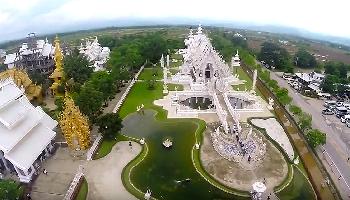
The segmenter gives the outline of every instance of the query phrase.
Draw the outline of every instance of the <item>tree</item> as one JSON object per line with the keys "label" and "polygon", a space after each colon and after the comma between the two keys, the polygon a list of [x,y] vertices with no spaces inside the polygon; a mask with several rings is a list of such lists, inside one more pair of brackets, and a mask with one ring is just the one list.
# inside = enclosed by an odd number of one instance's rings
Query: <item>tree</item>
{"label": "tree", "polygon": [[280,102],[281,103],[284,105],[286,105],[290,103],[292,99],[290,99],[292,98],[288,96],[288,90],[285,88],[279,88],[281,89],[277,89],[276,94],[276,96]]}
{"label": "tree", "polygon": [[82,112],[89,117],[89,119],[93,121],[96,117],[98,110],[99,112],[101,108],[104,100],[103,95],[103,93],[95,89],[93,85],[91,83],[87,83],[82,87],[80,92],[75,99],[76,104],[77,104]]}
{"label": "tree", "polygon": [[325,92],[333,94],[336,92],[336,83],[338,82],[338,78],[334,75],[326,75],[325,79],[321,85],[322,91]]}
{"label": "tree", "polygon": [[260,52],[258,58],[261,61],[263,61],[270,66],[276,67],[278,69],[285,70],[287,66],[291,65],[290,60],[290,56],[286,49],[285,49],[281,47],[276,44],[269,42],[264,42],[262,45],[261,51]]}
{"label": "tree", "polygon": [[270,79],[267,83],[270,88],[274,91],[275,91],[279,88],[278,84],[276,80],[271,79],[271,81]]}
{"label": "tree", "polygon": [[145,37],[144,40],[143,46],[141,47],[141,51],[144,58],[148,59],[151,63],[157,63],[159,60],[162,54],[166,54],[167,52],[167,44],[165,40],[161,35],[160,33],[153,33],[155,34],[150,34]]}
{"label": "tree", "polygon": [[311,129],[312,123],[312,116],[310,114],[306,113],[302,113],[299,117],[299,119],[298,124],[301,130],[304,131],[308,129]]}
{"label": "tree", "polygon": [[91,63],[86,59],[86,57],[80,54],[75,49],[71,55],[65,56],[64,61],[64,71],[66,78],[66,80],[73,78],[74,81],[78,83],[82,84],[89,78],[93,71],[93,67],[90,67]]}
{"label": "tree", "polygon": [[320,145],[324,145],[326,142],[326,134],[317,129],[310,129],[306,135],[306,138],[311,147],[315,148]]}
{"label": "tree", "polygon": [[120,131],[123,126],[122,124],[122,120],[117,113],[108,113],[98,118],[96,123],[99,127],[99,132],[100,132],[105,136],[103,137],[111,138],[115,137],[118,132]]}
{"label": "tree", "polygon": [[154,90],[155,89],[155,85],[156,83],[155,79],[150,79],[148,80],[147,81],[147,86],[149,90]]}
{"label": "tree", "polygon": [[0,180],[0,199],[7,200],[17,200],[21,198],[23,194],[23,188],[21,188],[17,182],[10,180]]}
{"label": "tree", "polygon": [[96,90],[100,91],[103,95],[103,99],[106,101],[112,96],[115,94],[116,88],[114,84],[114,82],[111,75],[104,71],[100,71],[92,74],[91,78],[88,80],[88,84],[92,85]]}
{"label": "tree", "polygon": [[28,74],[29,78],[31,79],[33,83],[37,85],[41,85],[44,84],[47,79],[47,77],[46,77],[42,74],[36,71],[29,71]]}
{"label": "tree", "polygon": [[295,54],[294,58],[294,62],[296,65],[297,66],[301,68],[313,68],[317,66],[317,62],[313,55],[310,54],[306,49],[302,48],[301,49],[300,48],[296,54]]}
{"label": "tree", "polygon": [[301,108],[295,105],[290,105],[289,109],[290,111],[291,112],[296,115],[300,115],[302,112]]}

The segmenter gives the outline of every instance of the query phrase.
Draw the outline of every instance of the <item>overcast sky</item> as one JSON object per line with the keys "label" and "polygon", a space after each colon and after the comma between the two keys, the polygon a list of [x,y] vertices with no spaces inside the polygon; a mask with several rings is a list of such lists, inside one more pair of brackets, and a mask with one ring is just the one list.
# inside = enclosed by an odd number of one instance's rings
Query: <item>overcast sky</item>
{"label": "overcast sky", "polygon": [[280,25],[294,27],[320,33],[324,33],[330,35],[350,38],[350,27],[349,23],[350,15],[349,11],[350,7],[350,0],[248,0],[141,0],[0,0],[0,41],[24,37],[30,32],[36,32],[40,34],[75,29],[80,29],[82,23],[88,26],[91,22],[91,28],[96,27],[96,22],[113,21],[124,18],[159,19],[179,17],[184,18],[198,19],[198,23],[202,20],[208,19],[220,21],[224,20],[237,22],[252,23],[259,25]]}

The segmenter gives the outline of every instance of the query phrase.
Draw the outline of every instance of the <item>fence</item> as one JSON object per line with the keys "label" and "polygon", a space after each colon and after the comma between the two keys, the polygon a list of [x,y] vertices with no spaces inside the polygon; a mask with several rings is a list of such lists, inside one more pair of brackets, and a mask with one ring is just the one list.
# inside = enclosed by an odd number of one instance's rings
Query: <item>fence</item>
{"label": "fence", "polygon": [[83,179],[84,174],[83,173],[83,166],[81,165],[79,165],[77,172],[74,178],[73,179],[72,183],[70,184],[69,189],[68,189],[66,194],[65,195],[63,200],[70,200],[74,199],[77,191],[75,190],[79,187],[76,187],[80,184],[82,177]]}
{"label": "fence", "polygon": [[92,160],[93,156],[97,150],[103,137],[101,137],[103,136],[99,133],[93,144],[89,150],[87,152],[87,159],[88,161]]}
{"label": "fence", "polygon": [[142,66],[139,71],[135,74],[135,77],[134,77],[124,93],[123,94],[121,98],[118,102],[114,109],[113,108],[113,113],[119,112],[118,111],[119,109],[123,103],[128,94],[133,86],[136,82],[138,77],[144,68],[144,66]]}

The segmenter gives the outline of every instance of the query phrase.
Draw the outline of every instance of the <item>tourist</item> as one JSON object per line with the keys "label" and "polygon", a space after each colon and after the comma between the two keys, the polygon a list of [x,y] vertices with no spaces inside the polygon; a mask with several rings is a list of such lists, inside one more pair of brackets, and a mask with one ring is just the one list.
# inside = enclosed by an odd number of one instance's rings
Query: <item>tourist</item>
{"label": "tourist", "polygon": [[47,175],[47,170],[45,169],[43,169],[43,174]]}
{"label": "tourist", "polygon": [[29,193],[27,193],[26,198],[27,196],[27,200],[31,200],[32,199]]}
{"label": "tourist", "polygon": [[338,178],[338,180],[340,180],[342,176],[340,175]]}
{"label": "tourist", "polygon": [[266,184],[266,178],[263,178],[263,183]]}
{"label": "tourist", "polygon": [[132,145],[131,141],[129,141],[129,145],[130,149],[132,149]]}

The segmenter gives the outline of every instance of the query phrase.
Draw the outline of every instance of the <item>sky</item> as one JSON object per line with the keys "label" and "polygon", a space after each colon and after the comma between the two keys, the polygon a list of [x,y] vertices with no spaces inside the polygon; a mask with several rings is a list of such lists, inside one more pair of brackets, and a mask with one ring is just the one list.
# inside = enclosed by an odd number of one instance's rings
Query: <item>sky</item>
{"label": "sky", "polygon": [[336,36],[350,38],[349,14],[350,4],[350,0],[246,0],[217,0],[213,1],[205,0],[0,0],[0,41],[4,41],[24,37],[30,32],[35,32],[40,34],[60,32],[91,28],[117,25],[121,21],[127,21],[128,19],[161,20],[174,24],[173,20],[178,18],[187,19],[191,19],[205,25],[205,20],[216,21],[235,22],[259,25],[272,25],[293,27],[317,33],[321,33],[332,36]]}

